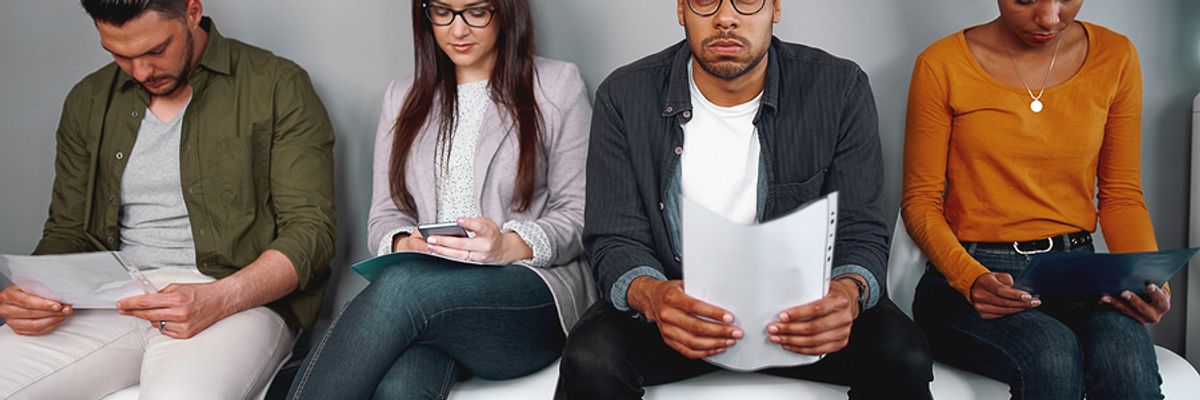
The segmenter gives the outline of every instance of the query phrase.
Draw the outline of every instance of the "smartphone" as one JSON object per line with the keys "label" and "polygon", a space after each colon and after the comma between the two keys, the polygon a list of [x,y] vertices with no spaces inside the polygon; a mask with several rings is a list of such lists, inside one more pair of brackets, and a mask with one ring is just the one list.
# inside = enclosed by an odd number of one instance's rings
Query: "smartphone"
{"label": "smartphone", "polygon": [[440,223],[419,225],[417,228],[422,237],[427,238],[434,236],[468,237],[468,234],[466,230],[455,222],[448,222],[446,223]]}

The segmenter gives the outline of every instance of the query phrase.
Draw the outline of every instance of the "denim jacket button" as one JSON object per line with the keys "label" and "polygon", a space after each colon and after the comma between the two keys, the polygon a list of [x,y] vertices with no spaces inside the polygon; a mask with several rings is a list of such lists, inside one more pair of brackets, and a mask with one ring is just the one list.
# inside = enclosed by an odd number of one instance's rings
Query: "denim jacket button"
{"label": "denim jacket button", "polygon": [[684,111],[682,114],[683,117],[687,119],[690,119],[691,117],[691,112],[689,111]]}
{"label": "denim jacket button", "polygon": [[663,202],[659,202],[658,205],[658,207],[660,211],[665,209],[665,206]]}
{"label": "denim jacket button", "polygon": [[669,113],[673,112],[673,107],[668,106],[665,110],[665,112]]}
{"label": "denim jacket button", "polygon": [[680,155],[683,153],[683,149],[684,148],[676,146],[678,147],[675,147],[674,151],[676,155]]}

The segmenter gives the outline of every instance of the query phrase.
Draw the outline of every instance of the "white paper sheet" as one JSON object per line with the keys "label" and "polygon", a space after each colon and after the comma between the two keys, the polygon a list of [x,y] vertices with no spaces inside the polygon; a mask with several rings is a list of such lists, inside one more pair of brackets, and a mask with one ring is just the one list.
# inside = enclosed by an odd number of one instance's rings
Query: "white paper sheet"
{"label": "white paper sheet", "polygon": [[820,299],[827,293],[835,237],[837,214],[837,193],[831,194],[778,219],[763,224],[745,225],[732,222],[687,199],[683,198],[683,269],[685,292],[698,299],[721,307],[731,312],[735,319],[733,324],[743,329],[744,337],[723,353],[705,359],[709,362],[735,371],[752,371],[767,368],[809,364],[820,360],[822,356],[809,356],[788,351],[769,341],[766,328],[783,310]]}
{"label": "white paper sheet", "polygon": [[64,255],[28,256],[0,255],[0,272],[15,285],[24,291],[69,305],[77,309],[115,309],[117,300],[127,297],[156,291],[154,286],[134,268],[123,264],[116,252],[94,252]]}

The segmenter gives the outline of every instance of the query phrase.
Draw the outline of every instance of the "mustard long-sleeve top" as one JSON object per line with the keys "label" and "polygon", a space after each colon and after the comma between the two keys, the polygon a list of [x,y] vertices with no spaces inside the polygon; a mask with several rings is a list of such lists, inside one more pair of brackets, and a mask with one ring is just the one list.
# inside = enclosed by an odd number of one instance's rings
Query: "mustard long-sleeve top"
{"label": "mustard long-sleeve top", "polygon": [[916,60],[909,94],[905,146],[902,212],[909,234],[954,288],[968,297],[974,280],[989,271],[968,254],[960,242],[996,242],[1027,241],[1079,231],[1095,232],[1097,220],[1103,225],[1107,244],[1112,252],[1155,251],[1157,247],[1149,214],[1144,201],[1140,177],[1142,80],[1136,49],[1128,38],[1098,25],[1083,23],[1088,39],[1088,55],[1077,74],[1064,83],[1046,89],[1041,101],[1046,105],[1042,113],[1033,113],[1028,106],[1032,100],[1025,89],[1004,84],[987,73],[970,52],[963,31],[933,43]]}

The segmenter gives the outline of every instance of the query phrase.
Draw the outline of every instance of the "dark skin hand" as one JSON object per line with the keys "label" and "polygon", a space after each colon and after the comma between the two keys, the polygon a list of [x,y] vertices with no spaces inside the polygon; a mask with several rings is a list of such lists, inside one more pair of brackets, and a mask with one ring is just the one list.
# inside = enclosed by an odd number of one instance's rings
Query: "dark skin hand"
{"label": "dark skin hand", "polygon": [[627,299],[630,307],[639,311],[649,319],[656,322],[665,343],[686,357],[696,359],[707,357],[721,353],[743,336],[743,332],[732,324],[734,317],[728,311],[696,299],[684,293],[682,280],[663,281],[649,277],[639,277],[633,281],[627,293]]}
{"label": "dark skin hand", "polygon": [[1126,315],[1144,324],[1157,324],[1171,307],[1171,292],[1152,284],[1148,284],[1147,289],[1149,300],[1145,299],[1129,291],[1123,292],[1119,298],[1107,294],[1101,297],[1100,302],[1111,306]]}
{"label": "dark skin hand", "polygon": [[832,281],[827,295],[819,300],[789,309],[779,314],[779,321],[768,324],[769,340],[780,345],[786,350],[805,355],[820,355],[833,353],[841,350],[847,346],[853,323],[860,313],[859,294],[858,286],[848,280],[856,278],[841,278]]}
{"label": "dark skin hand", "polygon": [[1041,300],[1024,291],[1013,288],[1014,280],[1010,274],[990,272],[979,276],[972,285],[971,292],[971,297],[974,308],[984,320],[996,319],[1042,305]]}

